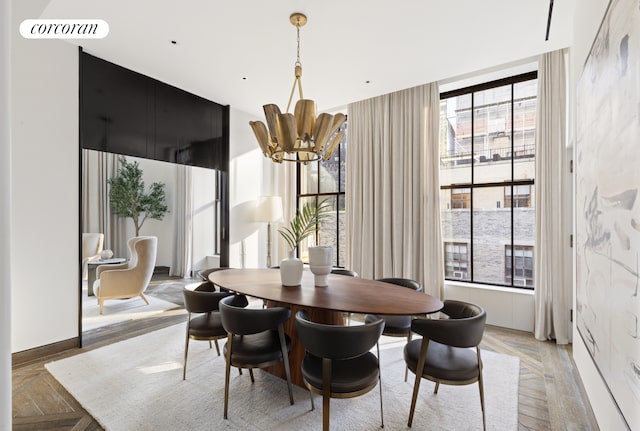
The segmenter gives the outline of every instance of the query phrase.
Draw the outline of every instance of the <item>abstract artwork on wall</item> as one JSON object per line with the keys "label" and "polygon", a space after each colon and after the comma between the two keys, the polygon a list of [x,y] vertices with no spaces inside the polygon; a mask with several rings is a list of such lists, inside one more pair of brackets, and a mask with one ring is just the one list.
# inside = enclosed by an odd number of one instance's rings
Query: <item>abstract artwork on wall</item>
{"label": "abstract artwork on wall", "polygon": [[584,67],[576,92],[576,164],[577,294],[577,328],[594,362],[629,428],[640,431],[640,299],[638,295],[640,284],[640,176],[640,3],[636,0],[612,0],[609,6]]}

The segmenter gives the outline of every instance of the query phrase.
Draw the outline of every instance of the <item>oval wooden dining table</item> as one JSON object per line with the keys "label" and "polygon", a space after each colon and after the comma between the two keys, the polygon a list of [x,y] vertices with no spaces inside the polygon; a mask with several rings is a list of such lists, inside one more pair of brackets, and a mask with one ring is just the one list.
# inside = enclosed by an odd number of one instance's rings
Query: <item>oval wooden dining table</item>
{"label": "oval wooden dining table", "polygon": [[[294,316],[297,311],[306,310],[315,322],[342,325],[344,322],[343,313],[391,315],[424,315],[437,312],[444,306],[440,300],[430,295],[400,286],[368,279],[332,274],[328,275],[328,287],[314,287],[314,276],[309,270],[304,271],[301,286],[282,286],[279,269],[226,269],[209,273],[209,280],[216,285],[234,292],[266,300],[269,306],[284,306],[291,309],[292,316],[285,325],[285,332],[291,337],[292,343],[289,357],[292,383],[304,387],[300,366],[304,353],[304,349],[298,339]],[[273,374],[284,377],[284,367],[280,365],[267,369]]]}

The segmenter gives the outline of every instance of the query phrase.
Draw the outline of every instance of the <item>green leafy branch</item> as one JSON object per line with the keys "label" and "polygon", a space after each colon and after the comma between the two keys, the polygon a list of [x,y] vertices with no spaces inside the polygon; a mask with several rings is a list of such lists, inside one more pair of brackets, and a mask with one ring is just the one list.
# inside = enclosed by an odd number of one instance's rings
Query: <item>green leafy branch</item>
{"label": "green leafy branch", "polygon": [[291,251],[295,251],[303,240],[315,232],[316,226],[329,216],[330,204],[327,200],[323,200],[316,205],[313,201],[306,202],[300,210],[299,209],[288,227],[284,227],[278,231],[289,245]]}

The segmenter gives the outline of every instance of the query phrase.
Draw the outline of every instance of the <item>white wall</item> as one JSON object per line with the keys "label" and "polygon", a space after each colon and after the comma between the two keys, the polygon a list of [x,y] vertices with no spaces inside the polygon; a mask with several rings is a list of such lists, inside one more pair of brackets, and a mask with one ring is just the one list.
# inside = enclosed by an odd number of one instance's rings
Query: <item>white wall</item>
{"label": "white wall", "polygon": [[[580,74],[609,2],[608,0],[582,0],[576,10],[574,26],[574,42],[570,50],[570,72],[571,77],[570,88],[571,111],[570,122],[570,142],[575,142],[575,90]],[[601,430],[621,430],[626,429],[624,422],[593,362],[577,330],[574,318],[573,333],[573,357],[590,400],[591,405]],[[575,311],[575,277],[574,280],[574,301],[573,308]]]}
{"label": "white wall", "polygon": [[447,281],[445,285],[445,298],[474,303],[484,308],[487,314],[487,324],[529,332],[533,332],[534,326],[534,292],[530,290],[514,288],[503,288],[495,286],[477,285]]}
{"label": "white wall", "polygon": [[[0,83],[1,87],[0,108],[0,237],[5,239],[10,237],[10,187],[11,181],[10,144],[11,122],[10,73],[11,31],[11,4],[9,0],[0,0],[0,41]],[[11,429],[11,399],[12,395],[11,372],[11,330],[10,247],[9,241],[4,240],[0,242],[0,430],[7,430]]]}
{"label": "white wall", "polygon": [[[76,47],[60,41],[30,40],[15,36],[12,41],[12,76],[11,209],[12,225],[10,239],[11,261],[11,299],[12,353],[75,337],[78,333],[79,239],[79,160],[78,137],[78,52]],[[23,19],[37,17],[47,4],[47,0],[13,1],[13,36],[19,34],[18,26]]]}
{"label": "white wall", "polygon": [[[274,163],[264,157],[259,149],[254,135],[248,123],[257,119],[244,112],[232,109],[230,115],[230,131],[231,135],[229,187],[230,193],[230,251],[229,266],[238,268],[245,267],[264,267],[266,258],[266,224],[254,222],[255,205],[259,196],[272,194],[273,186],[277,182],[281,171],[285,168],[279,165],[274,167]],[[280,262],[274,245],[273,262]],[[276,229],[272,227],[274,241],[277,234]]]}

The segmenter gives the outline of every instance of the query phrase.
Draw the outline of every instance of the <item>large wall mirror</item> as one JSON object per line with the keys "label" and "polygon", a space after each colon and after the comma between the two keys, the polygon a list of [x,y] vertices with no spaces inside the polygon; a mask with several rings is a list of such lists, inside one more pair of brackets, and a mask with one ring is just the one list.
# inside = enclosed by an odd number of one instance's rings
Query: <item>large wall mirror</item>
{"label": "large wall mirror", "polygon": [[[187,279],[199,270],[228,265],[228,194],[229,108],[210,101],[88,54],[80,49],[80,115],[81,181],[80,228],[84,238],[81,253],[83,260],[99,242],[104,250],[112,250],[111,266],[132,258],[128,242],[136,235],[133,219],[115,214],[109,195],[109,180],[117,175],[123,160],[139,167],[147,191],[152,183],[164,184],[168,212],[159,220],[149,218],[145,220],[138,235],[158,237],[154,272]],[[83,265],[80,326],[82,333],[114,320],[100,316],[97,299],[92,294],[98,264],[91,261]]]}
{"label": "large wall mirror", "polygon": [[[222,235],[222,198],[220,185],[222,173],[217,170],[125,156],[128,163],[137,163],[143,174],[146,190],[154,181],[165,184],[167,211],[162,220],[146,219],[138,234],[158,237],[155,272],[163,275],[188,278],[201,269],[220,266],[221,246],[224,241]],[[83,234],[102,234],[102,248],[113,252],[112,262],[118,263],[115,259],[131,259],[127,243],[135,234],[133,219],[115,215],[110,203],[108,180],[116,175],[121,164],[122,155],[83,149],[82,154],[82,185],[81,226]],[[100,316],[96,298],[92,294],[97,261],[89,261],[82,287],[82,330],[87,331],[116,321],[114,316]]]}

